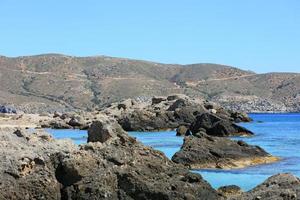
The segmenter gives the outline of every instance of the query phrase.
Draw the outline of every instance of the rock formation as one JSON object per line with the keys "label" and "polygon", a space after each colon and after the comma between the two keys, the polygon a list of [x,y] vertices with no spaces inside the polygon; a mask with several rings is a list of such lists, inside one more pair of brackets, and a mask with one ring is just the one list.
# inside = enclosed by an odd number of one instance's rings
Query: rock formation
{"label": "rock formation", "polygon": [[5,128],[0,130],[0,160],[1,158],[0,167],[0,199],[23,199],[27,200],[36,199],[61,199],[61,194],[60,190],[61,185],[56,176],[56,170],[51,160],[58,153],[65,156],[76,148],[71,141],[63,140],[55,140],[42,131],[35,131],[32,133],[22,130],[18,130]]}
{"label": "rock formation", "polygon": [[[190,126],[195,121],[197,116],[206,113],[213,113],[221,119],[231,125],[235,121],[241,122],[242,121],[248,121],[252,120],[245,114],[239,113],[233,113],[211,103],[209,103],[201,99],[193,99],[183,95],[171,95],[167,97],[154,97],[151,102],[139,102],[129,99],[122,102],[113,104],[101,111],[107,115],[114,117],[126,131],[157,131],[162,130],[175,129],[181,126]],[[238,130],[238,127],[234,128]]]}
{"label": "rock formation", "polygon": [[98,121],[93,123],[89,131],[89,141],[94,141],[84,145],[76,146],[69,142],[64,140],[55,140],[45,133],[31,133],[21,130],[1,129],[0,149],[1,153],[0,174],[0,199],[98,199],[173,199],[223,199],[200,175],[192,173],[187,169],[170,161],[160,152],[145,146],[128,136],[116,122],[108,124],[106,121]]}
{"label": "rock formation", "polygon": [[249,145],[242,141],[237,141],[231,140],[227,138],[209,136],[204,133],[200,133],[195,136],[189,136],[184,138],[184,142],[181,148],[171,159],[176,163],[180,163],[185,165],[192,169],[215,168],[227,169],[238,168],[242,168],[248,166],[267,163],[274,162],[278,160],[278,158],[272,156],[265,151],[261,147]]}
{"label": "rock formation", "polygon": [[237,125],[231,121],[227,119],[223,119],[213,114],[208,113],[204,113],[202,114],[197,116],[194,122],[191,124],[190,129],[193,134],[195,134],[201,130],[209,135],[214,136],[226,137],[231,136],[249,136],[253,135],[253,133],[245,128],[242,127]]}

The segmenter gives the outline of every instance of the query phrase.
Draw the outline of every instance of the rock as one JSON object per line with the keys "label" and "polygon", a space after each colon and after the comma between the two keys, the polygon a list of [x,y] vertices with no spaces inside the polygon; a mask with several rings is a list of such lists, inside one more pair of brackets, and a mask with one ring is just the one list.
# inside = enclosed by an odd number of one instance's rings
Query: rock
{"label": "rock", "polygon": [[18,130],[6,128],[2,128],[0,131],[0,160],[1,158],[0,167],[0,199],[61,199],[60,184],[56,178],[55,169],[52,164],[52,157],[58,153],[67,154],[75,149],[77,147],[68,140],[55,140],[43,131],[28,132],[24,130]]}
{"label": "rock", "polygon": [[176,131],[176,136],[187,136],[191,135],[191,134],[188,128],[187,127],[182,125],[183,126],[179,126]]}
{"label": "rock", "polygon": [[57,117],[60,117],[60,119],[64,120],[71,117],[69,115],[68,113],[63,113],[65,114],[61,114],[61,115]]}
{"label": "rock", "polygon": [[121,109],[125,110],[133,106],[134,104],[132,99],[129,99],[125,100],[119,103],[117,107],[119,110]]}
{"label": "rock", "polygon": [[174,101],[174,100],[187,98],[187,96],[183,94],[173,94],[175,95],[171,95],[167,96],[167,100],[170,101]]}
{"label": "rock", "polygon": [[212,110],[212,109],[216,110],[220,109],[220,106],[218,104],[211,102],[206,101],[204,104],[204,107],[208,110]]}
{"label": "rock", "polygon": [[231,116],[234,120],[236,123],[245,122],[249,122],[253,121],[246,113],[240,112],[233,112],[232,111]]}
{"label": "rock", "polygon": [[[120,113],[117,112],[111,107],[103,112],[110,113],[114,113],[114,116],[123,128],[124,130],[129,131],[157,131],[164,130],[175,129],[181,125],[189,126],[195,119],[197,115],[205,112],[205,108],[197,101],[189,98],[185,96],[184,98],[181,98],[170,101],[162,97],[158,100],[154,100],[156,104],[137,104],[130,109]],[[158,101],[162,101],[159,104]]]}
{"label": "rock", "polygon": [[193,134],[193,136],[200,138],[206,135],[206,131],[200,131],[198,132]]}
{"label": "rock", "polygon": [[244,128],[233,123],[229,120],[226,120],[219,117],[215,115],[208,113],[204,113],[202,114],[197,116],[195,121],[191,124],[190,129],[193,134],[198,133],[201,127],[201,129],[205,129],[207,134],[213,136],[225,137],[230,136],[239,136],[244,135],[248,136],[253,134],[252,132]]}
{"label": "rock", "polygon": [[217,114],[217,110],[213,109],[212,109],[209,111],[213,114]]}
{"label": "rock", "polygon": [[170,111],[174,111],[179,108],[185,107],[187,104],[186,100],[184,99],[178,99],[166,110]]}
{"label": "rock", "polygon": [[223,195],[227,197],[238,196],[236,195],[241,195],[243,192],[239,186],[233,185],[228,185],[230,186],[225,186],[218,188],[218,190],[217,191],[221,193]]}
{"label": "rock", "polygon": [[[112,104],[101,112],[116,119],[125,131],[158,131],[175,129],[182,125],[189,127],[196,119],[196,117],[204,113],[214,112],[218,120],[222,120],[222,125],[226,125],[225,131],[231,131],[236,132],[238,128],[231,122],[235,120],[231,116],[231,112],[225,110],[216,105],[213,107],[219,110],[209,110],[205,108],[205,104],[202,99],[194,99],[184,95],[174,95],[167,97],[153,97],[152,102],[140,102],[132,103],[131,99],[123,101],[127,103],[117,104]],[[241,133],[236,135],[249,134],[247,130],[242,130]],[[227,134],[231,135],[231,133],[223,133]]]}
{"label": "rock", "polygon": [[161,111],[157,112],[153,110],[149,111],[150,110],[141,109],[143,110],[136,109],[138,110],[135,110],[130,113],[123,114],[118,120],[119,123],[125,131],[156,131],[174,129],[178,127],[180,122],[180,124],[184,124],[185,123],[180,120],[176,121],[174,117],[174,113],[167,111]]}
{"label": "rock", "polygon": [[235,200],[244,199],[255,199],[272,200],[276,199],[289,200],[294,200],[299,199],[300,195],[300,182],[299,178],[296,177],[291,174],[278,174],[269,178],[264,182],[248,192],[246,192],[238,196],[236,196],[229,199]]}
{"label": "rock", "polygon": [[69,125],[65,122],[61,120],[50,120],[52,121],[41,122],[41,127],[44,128],[62,129],[72,129],[73,127]]}
{"label": "rock", "polygon": [[176,163],[183,164],[193,169],[214,168],[230,169],[235,168],[242,168],[248,166],[267,163],[274,162],[278,160],[278,158],[272,156],[265,151],[261,148],[257,146],[248,145],[242,144],[242,146],[240,142],[221,137],[213,137],[202,133],[195,137],[191,136],[185,137],[184,142],[181,148],[171,159]]}
{"label": "rock", "polygon": [[61,113],[60,113],[56,111],[55,111],[53,115],[53,118],[60,117],[61,115]]}
{"label": "rock", "polygon": [[106,120],[102,120],[102,121],[94,121],[88,130],[88,142],[95,142],[99,141],[99,142],[103,143],[112,138],[117,136],[117,134],[126,134],[120,125],[116,122],[113,123]]}
{"label": "rock", "polygon": [[153,97],[152,100],[152,105],[158,104],[162,102],[168,100],[164,97]]}
{"label": "rock", "polygon": [[86,122],[85,121],[82,117],[78,116],[76,117],[72,117],[67,124],[75,128],[80,128],[84,126]]}

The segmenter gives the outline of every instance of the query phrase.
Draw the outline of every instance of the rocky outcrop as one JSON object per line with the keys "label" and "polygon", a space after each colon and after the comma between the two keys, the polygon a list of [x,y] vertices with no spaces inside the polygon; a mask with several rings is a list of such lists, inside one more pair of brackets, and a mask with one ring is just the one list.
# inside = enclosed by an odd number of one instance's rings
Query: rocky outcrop
{"label": "rocky outcrop", "polygon": [[32,133],[21,130],[16,131],[9,129],[1,130],[0,151],[1,162],[0,167],[0,199],[98,199],[170,199],[223,199],[200,175],[192,173],[187,169],[170,161],[164,154],[149,147],[146,147],[127,134],[116,122],[99,121],[93,123],[89,131],[89,143],[81,146],[76,146],[66,140],[54,140],[48,134],[36,132]]}
{"label": "rocky outcrop", "polygon": [[114,117],[126,131],[155,131],[171,129],[175,129],[181,126],[187,126],[187,127],[195,121],[197,116],[206,113],[213,113],[225,121],[231,122],[236,121],[250,121],[250,118],[245,114],[232,113],[232,112],[222,109],[221,107],[203,100],[201,99],[193,99],[183,95],[171,95],[167,97],[153,97],[151,102],[138,102],[129,99],[122,102],[113,104],[102,111],[106,115]]}
{"label": "rocky outcrop", "polygon": [[179,126],[176,130],[176,136],[187,136],[191,135],[191,133],[189,129],[185,126]]}
{"label": "rocky outcrop", "polygon": [[184,142],[181,148],[172,158],[174,162],[183,164],[193,169],[214,168],[228,169],[237,168],[242,168],[248,166],[267,163],[274,162],[278,160],[278,158],[272,156],[265,151],[261,147],[249,145],[242,141],[234,141],[226,138],[216,137],[212,137],[205,134],[198,134],[197,137],[193,136],[185,137]]}
{"label": "rocky outcrop", "polygon": [[0,167],[0,199],[61,199],[60,183],[57,179],[55,172],[56,170],[51,161],[52,157],[59,153],[63,155],[67,154],[76,148],[71,141],[63,140],[55,140],[43,131],[35,131],[32,133],[22,130],[18,130],[5,128],[6,129],[0,129],[0,160],[1,158]]}
{"label": "rocky outcrop", "polygon": [[237,125],[231,121],[229,120],[223,119],[219,117],[216,115],[208,113],[204,113],[202,114],[197,116],[194,122],[191,124],[190,129],[193,134],[197,134],[200,130],[204,132],[209,135],[214,136],[224,137],[231,136],[249,136],[253,135],[253,133],[245,128],[242,127]]}
{"label": "rocky outcrop", "polygon": [[264,182],[248,192],[247,192],[240,194],[233,194],[227,199],[234,200],[238,200],[243,199],[248,200],[252,199],[259,200],[294,200],[299,199],[300,195],[300,179],[296,177],[291,174],[278,174],[269,178]]}
{"label": "rocky outcrop", "polygon": [[102,119],[108,118],[102,114],[98,111],[93,111],[95,112],[88,112],[68,113],[63,113],[63,114],[56,112],[50,117],[47,118],[39,122],[39,125],[43,128],[64,129],[79,129],[86,130],[89,128],[93,121],[97,120],[98,119]]}

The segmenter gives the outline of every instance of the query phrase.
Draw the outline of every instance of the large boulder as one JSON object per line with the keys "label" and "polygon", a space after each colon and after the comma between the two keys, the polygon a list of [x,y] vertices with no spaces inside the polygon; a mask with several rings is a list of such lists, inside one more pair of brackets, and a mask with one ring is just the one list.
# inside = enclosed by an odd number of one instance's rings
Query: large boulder
{"label": "large boulder", "polygon": [[203,133],[201,135],[185,137],[184,142],[181,148],[172,158],[173,161],[177,163],[183,164],[193,169],[214,168],[228,169],[237,168],[242,168],[248,166],[273,162],[278,160],[278,158],[272,156],[260,147],[256,146],[249,145],[242,141],[236,141],[221,137],[212,137]]}
{"label": "large boulder", "polygon": [[102,119],[101,121],[99,120],[92,123],[88,130],[88,142],[99,142],[103,143],[112,138],[116,138],[119,135],[126,134],[126,133],[122,128],[116,121],[112,120],[111,121],[107,119],[105,120]]}
{"label": "large boulder", "polygon": [[231,121],[229,120],[223,119],[215,115],[207,112],[197,116],[195,121],[191,124],[190,129],[193,134],[196,134],[201,129],[205,129],[207,134],[213,136],[225,137],[230,136],[248,136],[253,135],[253,133],[245,128],[242,127],[237,125]]}
{"label": "large boulder", "polygon": [[176,136],[187,136],[191,135],[191,134],[189,130],[186,126],[180,125],[182,126],[179,126],[176,130]]}

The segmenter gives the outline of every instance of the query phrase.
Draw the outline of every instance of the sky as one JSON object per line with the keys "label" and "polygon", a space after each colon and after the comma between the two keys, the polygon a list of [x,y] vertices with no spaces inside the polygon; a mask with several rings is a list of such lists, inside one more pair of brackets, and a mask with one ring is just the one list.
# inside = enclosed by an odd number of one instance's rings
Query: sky
{"label": "sky", "polygon": [[65,0],[0,0],[0,55],[11,57],[49,53],[59,53],[76,56],[88,56],[103,55],[139,59],[167,63],[187,64],[196,63],[215,63],[229,65],[260,73],[269,72],[300,72],[300,0],[176,0]]}

